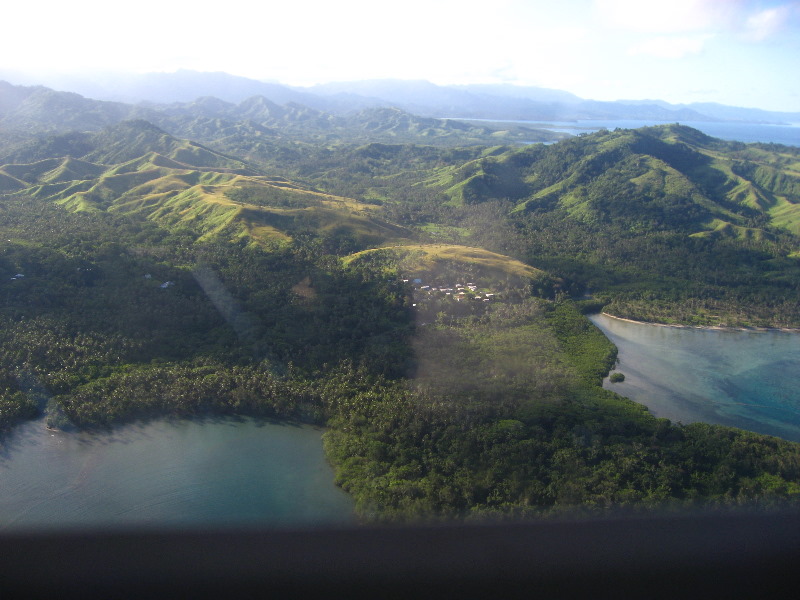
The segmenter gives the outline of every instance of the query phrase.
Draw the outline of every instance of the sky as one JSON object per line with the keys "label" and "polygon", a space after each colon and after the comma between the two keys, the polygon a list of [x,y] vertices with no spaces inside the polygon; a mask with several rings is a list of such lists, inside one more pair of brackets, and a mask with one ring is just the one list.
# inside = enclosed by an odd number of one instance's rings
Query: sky
{"label": "sky", "polygon": [[0,38],[0,71],[17,71],[32,74],[106,72],[169,72],[181,69],[222,72],[303,87],[326,82],[371,79],[423,79],[437,84],[504,83],[561,89],[591,100],[658,99],[674,103],[709,102],[800,113],[800,0],[401,0],[283,0],[207,2],[203,0],[138,0],[134,3],[111,3],[106,0],[18,0],[3,9],[4,30]]}

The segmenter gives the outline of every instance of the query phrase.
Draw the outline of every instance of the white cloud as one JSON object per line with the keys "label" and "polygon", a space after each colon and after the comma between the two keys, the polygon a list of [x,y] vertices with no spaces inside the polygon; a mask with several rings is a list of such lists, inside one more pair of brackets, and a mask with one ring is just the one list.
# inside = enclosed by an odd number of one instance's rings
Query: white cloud
{"label": "white cloud", "polygon": [[761,41],[770,37],[783,28],[792,12],[792,7],[788,5],[767,9],[754,14],[747,18],[745,25],[745,37],[755,41]]}
{"label": "white cloud", "polygon": [[735,18],[740,2],[727,0],[595,0],[595,10],[599,19],[609,26],[633,32],[644,33],[660,33],[665,34],[718,29],[729,25]]}
{"label": "white cloud", "polygon": [[[439,84],[502,81],[565,89],[586,97],[658,97],[677,101],[686,86],[737,89],[739,80],[754,81],[766,73],[772,78],[757,87],[772,99],[796,93],[796,57],[800,55],[800,0],[569,0],[497,0],[488,10],[485,0],[405,0],[402,4],[369,0],[307,0],[255,3],[244,0],[227,0],[223,8],[209,0],[140,0],[135,9],[103,0],[25,0],[4,5],[5,28],[0,39],[0,69],[64,72],[101,70],[170,71],[179,68],[219,71],[301,85],[327,81],[386,77],[430,80]],[[657,69],[658,77],[642,76]],[[794,97],[784,105],[797,107]]]}
{"label": "white cloud", "polygon": [[665,59],[679,59],[702,52],[706,41],[712,37],[711,35],[701,35],[686,37],[662,36],[648,39],[630,48],[629,53],[632,55],[638,55],[643,54]]}
{"label": "white cloud", "polygon": [[800,14],[800,2],[793,0],[783,2],[756,0],[594,0],[594,12],[598,21],[607,27],[632,34],[649,34],[676,35],[697,32],[736,35],[750,41],[761,41],[790,26],[792,19]]}

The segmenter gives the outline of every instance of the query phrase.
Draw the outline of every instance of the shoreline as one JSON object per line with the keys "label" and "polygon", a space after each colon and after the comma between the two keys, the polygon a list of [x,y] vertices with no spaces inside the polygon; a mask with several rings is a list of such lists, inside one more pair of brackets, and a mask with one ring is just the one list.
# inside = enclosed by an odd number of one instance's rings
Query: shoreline
{"label": "shoreline", "polygon": [[740,327],[718,326],[710,326],[660,323],[654,322],[642,321],[616,316],[606,312],[602,311],[598,314],[617,320],[637,324],[686,329],[710,330],[715,331],[734,331],[760,333],[773,332],[800,334],[800,328],[782,328],[760,327]]}

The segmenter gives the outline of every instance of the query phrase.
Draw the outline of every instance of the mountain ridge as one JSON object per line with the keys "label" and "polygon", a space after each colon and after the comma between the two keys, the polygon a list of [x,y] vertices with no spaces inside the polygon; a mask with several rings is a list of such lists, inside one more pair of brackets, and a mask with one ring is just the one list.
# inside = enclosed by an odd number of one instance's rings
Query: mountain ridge
{"label": "mountain ridge", "polygon": [[[11,134],[0,140],[0,157],[15,150],[15,138],[31,132],[43,136],[79,132],[96,132],[124,121],[141,120],[147,121],[177,136],[207,143],[225,138],[233,150],[243,151],[231,138],[256,135],[269,145],[288,140],[308,142],[395,141],[456,145],[463,144],[493,144],[505,142],[553,141],[567,135],[521,126],[490,127],[485,124],[457,123],[451,120],[417,116],[397,108],[387,107],[370,107],[344,114],[329,113],[292,101],[281,105],[264,96],[251,96],[236,104],[207,96],[188,102],[178,102],[164,105],[144,104],[135,105],[89,99],[71,92],[59,92],[43,87],[28,88],[6,84],[0,87],[0,125]],[[51,142],[41,138],[36,144],[39,148]]]}
{"label": "mountain ridge", "polygon": [[[60,89],[67,89],[101,100],[156,103],[189,102],[204,96],[215,96],[225,101],[237,103],[251,96],[264,95],[279,104],[294,102],[319,110],[340,114],[373,106],[393,106],[432,117],[470,117],[529,120],[617,119],[639,118],[670,121],[681,120],[727,120],[756,123],[800,122],[800,112],[774,111],[709,103],[671,104],[661,100],[634,100],[600,101],[584,99],[562,90],[505,84],[482,84],[441,86],[422,80],[374,80],[347,82],[334,82],[307,87],[295,87],[273,82],[265,82],[220,72],[200,72],[183,69],[172,73],[154,73],[132,76],[105,76],[86,78],[64,76],[38,81]],[[0,71],[0,77],[28,84],[32,78],[19,73]]]}

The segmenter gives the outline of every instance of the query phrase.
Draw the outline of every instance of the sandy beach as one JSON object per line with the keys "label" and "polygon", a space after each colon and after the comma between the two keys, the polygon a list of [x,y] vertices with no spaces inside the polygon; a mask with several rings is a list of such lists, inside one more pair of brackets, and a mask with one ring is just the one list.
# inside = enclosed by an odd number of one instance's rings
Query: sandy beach
{"label": "sandy beach", "polygon": [[669,324],[653,322],[641,321],[621,317],[605,312],[599,313],[613,319],[632,323],[664,327],[706,330],[729,331],[766,332],[771,332],[800,333],[800,328],[778,328],[756,327],[739,327],[717,326],[700,326],[681,324]]}

